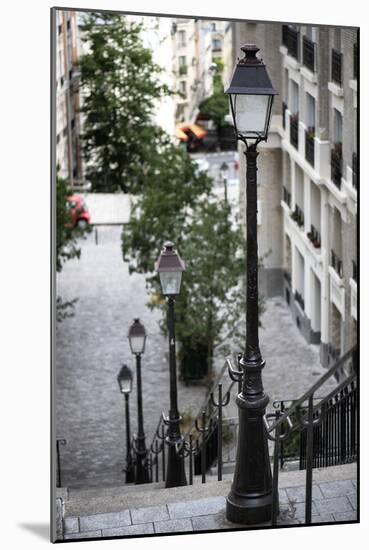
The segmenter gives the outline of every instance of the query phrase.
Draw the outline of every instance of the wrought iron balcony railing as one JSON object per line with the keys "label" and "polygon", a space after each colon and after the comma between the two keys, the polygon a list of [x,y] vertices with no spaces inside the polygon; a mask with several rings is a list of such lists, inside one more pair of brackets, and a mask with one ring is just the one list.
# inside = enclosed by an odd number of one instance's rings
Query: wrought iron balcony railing
{"label": "wrought iron balcony railing", "polygon": [[305,130],[305,157],[309,164],[314,167],[314,139],[315,129],[314,127],[310,127]]}
{"label": "wrought iron balcony railing", "polygon": [[290,116],[290,141],[293,146],[297,149],[298,149],[298,120],[299,122],[298,114],[295,114]]}
{"label": "wrought iron balcony railing", "polygon": [[303,311],[304,309],[304,300],[301,293],[300,293],[296,290],[294,294],[295,301],[299,304],[302,309]]}
{"label": "wrought iron balcony railing", "polygon": [[331,265],[333,268],[342,279],[343,276],[342,261],[335,252],[334,250],[331,250]]}
{"label": "wrought iron balcony railing", "polygon": [[303,36],[303,65],[308,68],[311,72],[315,72],[315,48],[316,44],[305,36]]}
{"label": "wrought iron balcony railing", "polygon": [[341,86],[342,84],[342,53],[341,53],[334,49],[332,49],[331,58],[331,77],[332,81]]}
{"label": "wrought iron balcony railing", "polygon": [[352,158],[352,184],[355,189],[357,189],[357,154],[355,153],[353,153]]}
{"label": "wrought iron balcony railing", "polygon": [[307,233],[307,236],[309,239],[313,244],[315,248],[320,248],[321,246],[321,237],[320,232],[313,226],[315,225],[311,225],[311,231]]}
{"label": "wrought iron balcony railing", "polygon": [[295,209],[294,210],[291,214],[292,219],[296,222],[299,227],[303,227],[304,223],[304,214],[301,208],[297,205],[295,205]]}
{"label": "wrought iron balcony railing", "polygon": [[335,148],[331,150],[331,179],[334,184],[340,189],[341,188],[342,166],[342,161],[341,144],[335,144]]}
{"label": "wrought iron balcony railing", "polygon": [[282,102],[282,121],[283,129],[285,129],[286,125],[286,114],[287,104],[284,102]]}
{"label": "wrought iron balcony railing", "polygon": [[284,186],[283,185],[282,193],[283,201],[289,206],[287,207],[291,207],[291,194],[289,190]]}
{"label": "wrought iron balcony railing", "polygon": [[352,277],[357,283],[357,264],[353,259],[352,264]]}
{"label": "wrought iron balcony railing", "polygon": [[291,57],[293,57],[297,60],[299,60],[299,52],[300,32],[287,25],[282,25],[282,44],[287,47],[288,53]]}

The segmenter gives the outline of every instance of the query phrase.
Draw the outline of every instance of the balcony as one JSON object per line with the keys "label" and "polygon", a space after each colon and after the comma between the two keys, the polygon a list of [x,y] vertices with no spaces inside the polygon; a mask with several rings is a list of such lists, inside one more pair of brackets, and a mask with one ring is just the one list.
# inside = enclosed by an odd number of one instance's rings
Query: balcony
{"label": "balcony", "polygon": [[299,61],[299,41],[300,33],[296,30],[287,25],[282,25],[282,43],[287,49],[289,55]]}
{"label": "balcony", "polygon": [[290,141],[293,146],[298,150],[298,129],[299,123],[298,125],[299,120],[298,113],[290,116]]}
{"label": "balcony", "polygon": [[287,204],[290,209],[291,206],[291,194],[289,190],[284,186],[283,185],[282,192],[282,200]]}
{"label": "balcony", "polygon": [[334,49],[332,49],[331,58],[331,79],[332,81],[340,86],[342,85],[342,53],[341,53]]}
{"label": "balcony", "polygon": [[334,184],[340,189],[341,188],[342,166],[342,143],[336,143],[334,149],[331,149],[331,179]]}
{"label": "balcony", "polygon": [[295,300],[299,305],[304,312],[304,300],[301,294],[296,290],[294,294],[294,298]]}
{"label": "balcony", "polygon": [[334,250],[331,250],[331,265],[340,278],[344,278],[343,277],[342,261],[335,252]]}
{"label": "balcony", "polygon": [[303,65],[307,68],[312,72],[316,71],[315,70],[315,43],[313,42],[305,36],[303,36]]}
{"label": "balcony", "polygon": [[315,225],[311,225],[311,231],[307,233],[307,236],[312,243],[315,248],[320,248],[321,246],[321,237],[320,232],[313,226]]}
{"label": "balcony", "polygon": [[304,226],[304,214],[301,208],[297,205],[295,205],[295,209],[294,210],[291,214],[291,218],[295,221],[300,228]]}
{"label": "balcony", "polygon": [[352,158],[352,185],[356,190],[357,188],[357,154],[355,153],[353,153]]}
{"label": "balcony", "polygon": [[313,168],[314,166],[314,147],[315,149],[314,141],[315,129],[314,127],[310,127],[305,130],[305,157],[306,159]]}

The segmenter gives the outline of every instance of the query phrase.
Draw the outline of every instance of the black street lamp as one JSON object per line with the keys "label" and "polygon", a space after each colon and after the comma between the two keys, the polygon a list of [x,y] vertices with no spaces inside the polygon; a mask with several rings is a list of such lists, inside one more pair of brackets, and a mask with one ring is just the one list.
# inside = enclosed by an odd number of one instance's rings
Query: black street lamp
{"label": "black street lamp", "polygon": [[136,318],[130,328],[128,333],[128,337],[131,351],[136,357],[137,389],[137,403],[138,425],[138,429],[135,448],[135,484],[149,483],[150,479],[147,458],[147,451],[145,441],[145,437],[143,420],[142,399],[141,357],[145,349],[146,333],[144,326],[140,322],[138,318]]}
{"label": "black street lamp", "polygon": [[176,364],[175,329],[174,309],[175,297],[179,294],[180,290],[182,274],[185,270],[185,265],[176,251],[172,242],[168,241],[165,243],[156,265],[156,270],[159,275],[163,295],[166,297],[168,309],[167,318],[168,325],[169,345],[170,389],[170,404],[169,417],[164,420],[168,427],[168,434],[166,440],[168,447],[168,457],[166,479],[166,487],[171,487],[187,485],[185,473],[182,440],[180,429],[180,418],[178,410],[177,393]]}
{"label": "black street lamp", "polygon": [[224,92],[230,96],[230,103],[237,139],[244,143],[247,169],[246,182],[247,252],[247,300],[246,323],[246,343],[245,350],[239,364],[243,371],[242,390],[236,400],[239,410],[239,433],[235,472],[231,490],[227,498],[226,515],[228,520],[241,524],[256,524],[271,520],[272,498],[272,482],[267,439],[263,418],[269,398],[264,392],[261,371],[265,364],[259,349],[258,273],[257,220],[257,146],[260,141],[267,140],[273,100],[277,92],[273,87],[267,73],[265,65],[256,55],[259,50],[254,44],[246,44],[240,49],[245,53],[245,57],[239,60],[234,70],[229,88]]}
{"label": "black street lamp", "polygon": [[126,473],[126,483],[134,482],[134,467],[132,459],[131,439],[130,432],[130,425],[129,402],[129,397],[132,390],[132,381],[133,377],[131,371],[127,365],[123,365],[117,377],[118,382],[120,391],[125,397],[125,406],[126,428],[126,466],[124,470]]}
{"label": "black street lamp", "polygon": [[223,161],[221,165],[219,170],[220,174],[220,177],[223,183],[224,187],[224,199],[226,203],[227,201],[227,188],[228,180],[227,182],[228,170],[228,165],[227,163]]}

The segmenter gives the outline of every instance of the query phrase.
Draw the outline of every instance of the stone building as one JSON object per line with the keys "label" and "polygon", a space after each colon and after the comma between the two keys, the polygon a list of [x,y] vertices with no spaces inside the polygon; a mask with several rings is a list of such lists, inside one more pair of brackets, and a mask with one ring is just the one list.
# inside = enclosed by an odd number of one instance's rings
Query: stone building
{"label": "stone building", "polygon": [[79,14],[74,11],[68,11],[56,10],[56,130],[56,161],[58,169],[58,175],[68,181],[69,186],[73,187],[81,184],[83,180],[83,168],[80,139],[80,109],[79,74],[77,67],[79,54],[78,21]]}
{"label": "stone building", "polygon": [[[290,306],[292,314],[306,341],[320,345],[322,363],[327,366],[355,343],[357,336],[357,189],[358,183],[357,150],[357,29],[344,27],[284,25],[273,23],[238,23],[233,23],[233,59],[240,55],[239,47],[246,42],[257,44],[274,86],[280,92],[274,103],[270,134],[267,143],[260,145],[258,180],[259,254],[263,259],[260,277],[261,290],[265,296],[283,295]],[[244,212],[245,186],[241,186],[240,199]],[[240,182],[245,176],[245,162],[241,162]]]}

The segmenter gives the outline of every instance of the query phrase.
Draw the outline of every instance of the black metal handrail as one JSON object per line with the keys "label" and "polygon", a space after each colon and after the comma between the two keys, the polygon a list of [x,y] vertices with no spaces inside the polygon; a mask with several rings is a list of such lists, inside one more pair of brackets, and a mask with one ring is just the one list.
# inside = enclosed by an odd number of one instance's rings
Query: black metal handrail
{"label": "black metal handrail", "polygon": [[320,232],[316,229],[314,225],[311,225],[311,230],[308,234],[307,232],[307,236],[309,239],[313,244],[315,248],[320,248],[321,246],[321,237]]}
{"label": "black metal handrail", "polygon": [[305,157],[308,162],[314,167],[315,156],[314,145],[314,141],[315,129],[314,127],[310,127],[305,130]]}
{"label": "black metal handrail", "polygon": [[341,188],[342,166],[342,154],[340,148],[337,143],[335,149],[331,149],[331,179],[334,184],[340,189]]}
{"label": "black metal handrail", "polygon": [[298,114],[295,114],[290,116],[290,141],[293,146],[297,149],[298,149],[298,125],[299,119]]}
{"label": "black metal handrail", "polygon": [[342,53],[334,49],[332,49],[331,56],[331,77],[332,81],[341,86],[342,84],[342,57],[343,59]]}
{"label": "black metal handrail", "polygon": [[331,253],[331,265],[333,268],[342,279],[343,276],[342,261],[332,248]]}
{"label": "black metal handrail", "polygon": [[307,37],[303,35],[303,65],[313,72],[315,71],[315,50],[316,44]]}
{"label": "black metal handrail", "polygon": [[289,190],[284,186],[283,185],[282,192],[282,197],[284,202],[290,207],[291,207],[291,194]]}

